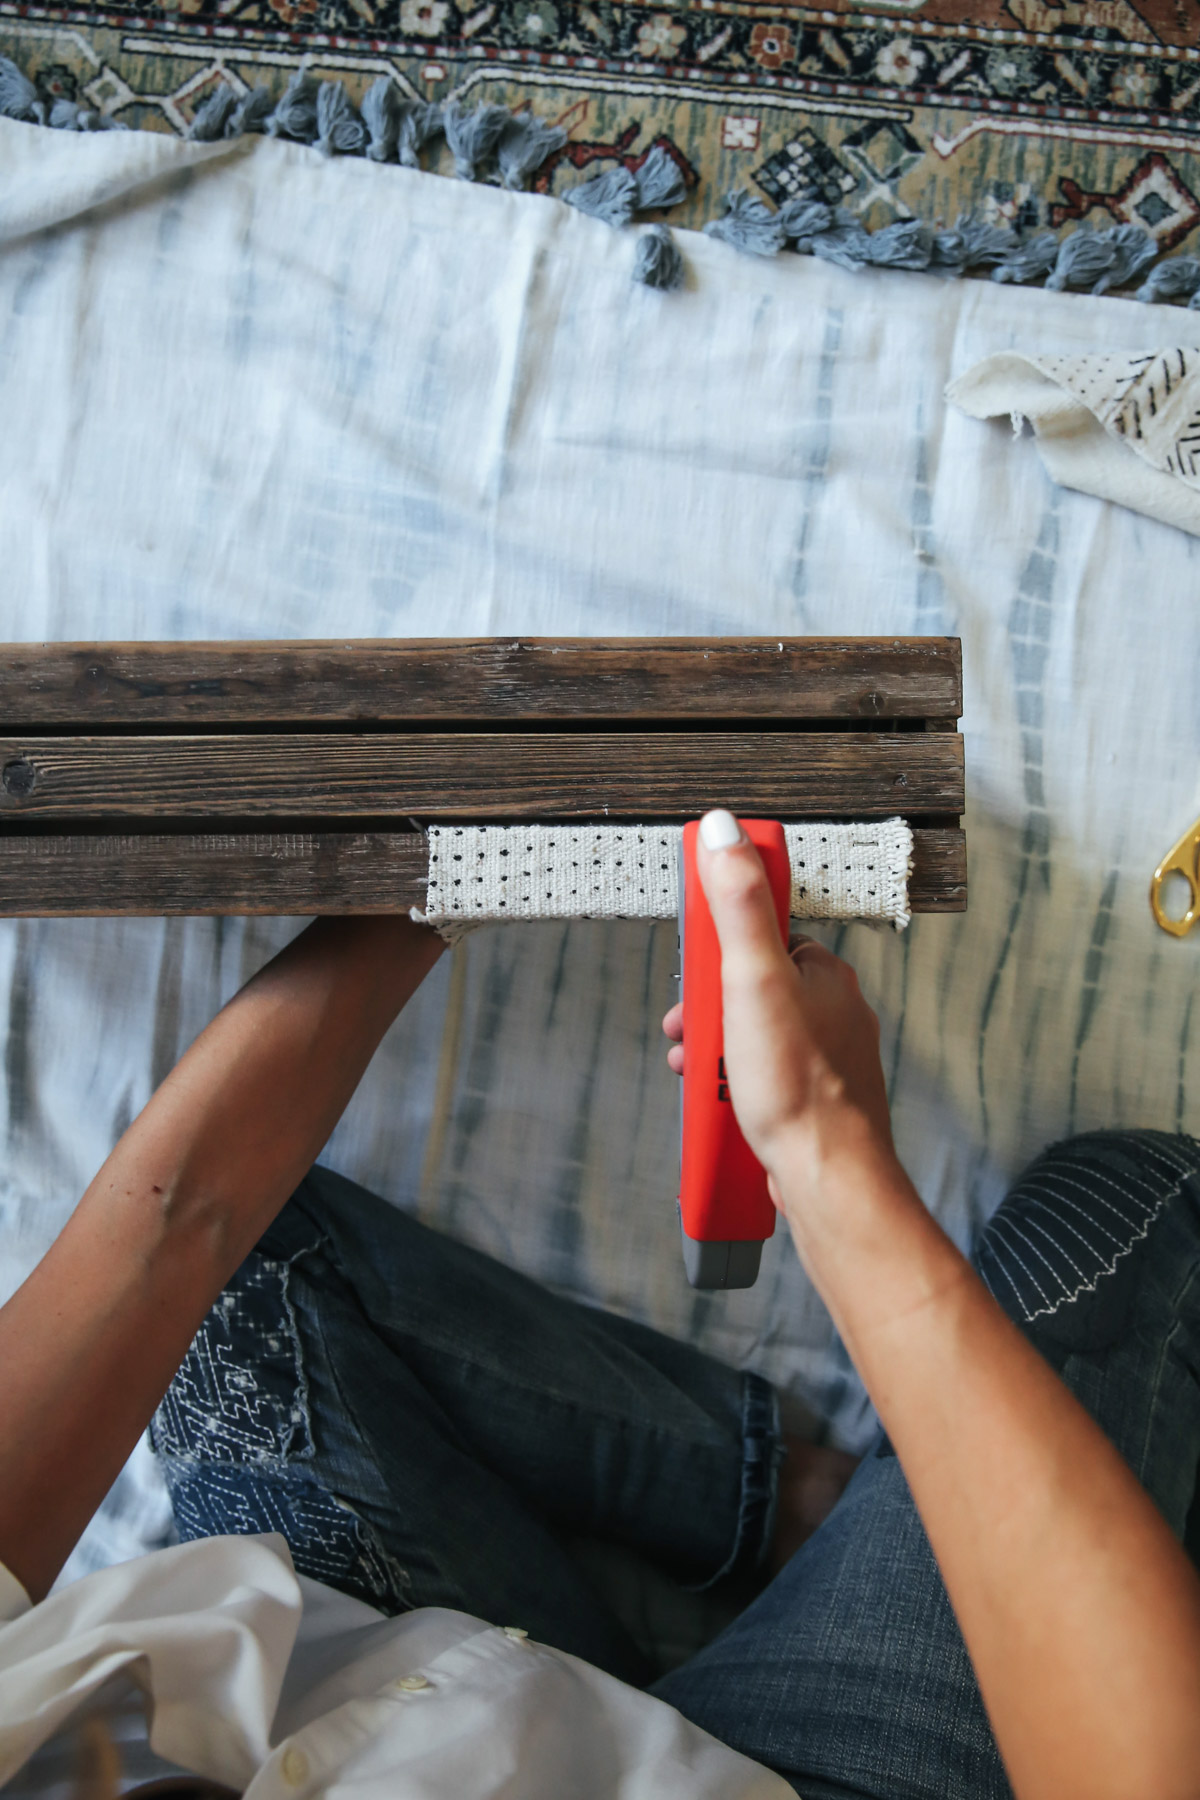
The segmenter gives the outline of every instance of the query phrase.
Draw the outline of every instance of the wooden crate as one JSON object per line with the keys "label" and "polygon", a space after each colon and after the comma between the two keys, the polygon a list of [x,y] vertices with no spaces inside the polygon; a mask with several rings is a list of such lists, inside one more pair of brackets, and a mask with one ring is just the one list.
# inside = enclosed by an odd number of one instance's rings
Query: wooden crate
{"label": "wooden crate", "polygon": [[0,648],[0,915],[384,913],[423,903],[427,858],[420,822],[686,820],[713,806],[779,819],[905,817],[914,828],[913,911],[962,911],[966,904],[960,641],[955,639],[532,639],[8,645]]}

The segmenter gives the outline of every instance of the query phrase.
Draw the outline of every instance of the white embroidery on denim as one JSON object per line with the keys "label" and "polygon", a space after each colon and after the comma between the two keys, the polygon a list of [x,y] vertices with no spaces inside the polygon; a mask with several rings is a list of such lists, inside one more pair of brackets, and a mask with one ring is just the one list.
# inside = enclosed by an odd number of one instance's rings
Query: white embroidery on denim
{"label": "white embroidery on denim", "polygon": [[298,1572],[342,1591],[350,1591],[388,1611],[400,1610],[411,1604],[409,1574],[387,1550],[375,1528],[343,1497],[327,1491],[309,1471],[266,1472],[260,1467],[205,1461],[191,1456],[160,1458],[181,1540],[186,1541],[220,1535],[252,1535],[275,1531],[286,1539]]}
{"label": "white embroidery on denim", "polygon": [[345,1498],[328,1491],[307,1468],[315,1456],[301,1343],[289,1289],[290,1265],[255,1252],[241,1266],[207,1315],[153,1420],[150,1435],[167,1483],[180,1538],[279,1532],[285,1537],[300,1572],[394,1612],[409,1605],[409,1576],[386,1549],[378,1533]]}
{"label": "white embroidery on denim", "polygon": [[159,1455],[243,1464],[278,1465],[313,1455],[307,1391],[294,1313],[288,1293],[289,1265],[255,1253],[238,1270],[205,1319],[153,1419],[150,1438]]}
{"label": "white embroidery on denim", "polygon": [[[992,1249],[991,1243],[981,1246],[977,1261],[982,1262],[984,1254],[989,1256],[994,1266],[996,1273],[1004,1278],[1011,1290],[1016,1304],[1020,1310],[1022,1317],[1028,1318],[1023,1296],[1015,1281],[1007,1263],[1001,1261]],[[992,1288],[994,1296],[999,1302],[999,1297]]]}
{"label": "white embroidery on denim", "polygon": [[[1060,1272],[1046,1255],[1041,1246],[1034,1242],[1022,1228],[1030,1222],[1022,1216],[1019,1220],[1014,1218],[1007,1222],[1009,1227],[1042,1263],[1055,1283],[1059,1285],[1065,1295],[1069,1289]],[[1043,1235],[1049,1236],[1043,1229]],[[1077,1271],[1081,1276],[1083,1271]]]}
{"label": "white embroidery on denim", "polygon": [[[1065,1171],[1057,1170],[1055,1177],[1080,1192],[1086,1194],[1092,1203],[1104,1207],[1127,1229],[1133,1224],[1128,1210],[1123,1211],[1111,1200],[1095,1192],[1089,1184],[1075,1179]],[[1156,1205],[1160,1195],[1151,1188],[1150,1192],[1154,1195],[1154,1202]],[[1105,1230],[1098,1220],[1094,1220],[1099,1230]],[[1122,1195],[1132,1201],[1134,1197]],[[1110,1182],[1109,1185],[1116,1187],[1115,1183]],[[1153,1205],[1147,1210],[1154,1211]],[[1119,1194],[1123,1191],[1117,1188]],[[1096,1172],[1089,1170],[1089,1174]],[[1113,1239],[1118,1242],[1123,1240]],[[1143,1207],[1147,1204],[1142,1202]]]}
{"label": "white embroidery on denim", "polygon": [[[1122,1199],[1133,1199],[1132,1194],[1109,1173],[1101,1169],[1089,1167],[1089,1171],[1115,1190]],[[1149,1197],[1152,1204],[1157,1207],[1160,1197],[1160,1191],[1156,1186],[1139,1175],[1131,1173],[1128,1178],[1129,1182],[1143,1190]],[[1186,1161],[1178,1161],[1163,1155],[1161,1161],[1162,1169],[1169,1175],[1175,1175],[1182,1169],[1190,1169],[1192,1165]],[[1147,1155],[1155,1154],[1148,1150]],[[1105,1203],[1112,1206],[1112,1202]]]}
{"label": "white embroidery on denim", "polygon": [[[1063,1292],[1070,1292],[1069,1283],[1065,1282],[1060,1268],[1045,1253],[1042,1246],[1029,1237],[1029,1227],[1034,1221],[1026,1218],[1023,1209],[1018,1218],[1008,1221],[1022,1242],[1028,1246],[1054,1282],[1058,1282]],[[1058,1245],[1044,1226],[1038,1226],[1038,1230],[1053,1249],[1058,1249]],[[1087,1282],[1087,1275],[1072,1261],[1072,1268],[1082,1282]]]}
{"label": "white embroidery on denim", "polygon": [[[1197,1172],[1197,1164],[1182,1152],[1169,1155],[1158,1145],[1146,1145],[1146,1153],[1159,1157],[1159,1165],[1178,1177],[1170,1187],[1157,1193],[1151,1186],[1134,1175],[1129,1178],[1155,1199],[1139,1222],[1060,1168],[1040,1172],[1022,1194],[1057,1218],[1052,1202],[1070,1207],[1117,1248],[1108,1264],[1100,1266],[1091,1278],[1083,1278],[1073,1292],[1065,1289],[1062,1299],[1052,1304],[1015,1251],[1009,1251],[1040,1293],[1047,1305],[1031,1308],[1007,1266],[995,1250],[995,1228],[1014,1222],[998,1213],[989,1228],[993,1240],[981,1245],[979,1261],[987,1254],[995,1268],[1004,1275],[1018,1303],[1023,1321],[1029,1324],[1039,1317],[1051,1316],[1086,1293],[1094,1293],[1101,1281],[1114,1273],[1119,1262],[1147,1237],[1153,1224],[1191,1176]],[[1051,1179],[1063,1182],[1104,1205],[1121,1220],[1131,1234],[1124,1240],[1114,1236],[1085,1208],[1051,1187]],[[1142,1207],[1146,1207],[1104,1171],[1089,1166],[1088,1175],[1098,1175],[1124,1198]],[[1105,1253],[1076,1230],[1075,1235],[1100,1257]]]}
{"label": "white embroidery on denim", "polygon": [[[1067,1249],[1056,1241],[1051,1233],[1027,1212],[1024,1212],[1022,1221],[1025,1226],[1040,1231],[1054,1249],[1058,1251],[1074,1271],[1081,1281],[1086,1281],[1088,1277]],[[1068,1229],[1074,1231],[1074,1227],[1070,1226],[1066,1221],[1060,1221]],[[1056,1277],[1061,1281],[1062,1277],[1059,1271],[1055,1270]]]}
{"label": "white embroidery on denim", "polygon": [[[1012,1259],[1029,1279],[1047,1304],[1044,1310],[1052,1312],[1057,1308],[1049,1302],[1049,1298],[1018,1252],[1010,1244],[1004,1243],[1001,1247],[1007,1250]],[[1001,1226],[1008,1228],[1012,1226],[1012,1218],[1001,1218],[996,1221],[996,1236],[998,1239]],[[1024,1307],[1024,1300],[1022,1296],[1022,1304]]]}
{"label": "white embroidery on denim", "polygon": [[[1056,1224],[1071,1232],[1087,1250],[1095,1252],[1095,1245],[1064,1216],[1054,1211],[1047,1200],[1035,1196],[1024,1215],[1026,1224],[1036,1224],[1032,1215],[1034,1208],[1038,1207],[1050,1213]],[[1083,1210],[1076,1203],[1060,1197],[1062,1205],[1071,1207],[1086,1217]],[[1074,1265],[1082,1280],[1090,1279],[1083,1270]],[[1113,1238],[1113,1242],[1121,1241]],[[1044,1227],[1038,1227],[1044,1231]]]}
{"label": "white embroidery on denim", "polygon": [[[1110,1243],[1120,1246],[1123,1240],[1111,1232],[1092,1216],[1084,1206],[1064,1195],[1058,1194],[1049,1189],[1055,1201],[1074,1210],[1090,1225],[1109,1239]],[[1057,1217],[1049,1200],[1042,1198],[1040,1203],[1053,1216]],[[1081,1240],[1091,1249],[1095,1250],[1096,1246],[1080,1233]],[[1074,1184],[1084,1192],[1089,1191],[1079,1183]]]}

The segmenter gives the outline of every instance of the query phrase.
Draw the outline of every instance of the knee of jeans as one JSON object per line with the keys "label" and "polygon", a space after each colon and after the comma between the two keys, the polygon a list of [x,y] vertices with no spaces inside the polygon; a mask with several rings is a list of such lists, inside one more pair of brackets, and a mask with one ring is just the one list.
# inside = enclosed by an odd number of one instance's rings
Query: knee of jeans
{"label": "knee of jeans", "polygon": [[1120,1336],[1157,1225],[1177,1203],[1191,1205],[1190,1187],[1200,1165],[1200,1147],[1192,1139],[1154,1131],[1116,1130],[1087,1133],[1050,1146],[1021,1176],[982,1234],[974,1265],[1002,1306],[1053,1358],[1055,1350],[1101,1350]]}
{"label": "knee of jeans", "polygon": [[180,1539],[185,1542],[203,1537],[276,1533],[285,1537],[296,1571],[393,1616],[413,1606],[410,1573],[388,1550],[378,1531],[350,1502],[322,1485],[308,1470],[255,1468],[242,1465],[168,1456],[160,1458]]}

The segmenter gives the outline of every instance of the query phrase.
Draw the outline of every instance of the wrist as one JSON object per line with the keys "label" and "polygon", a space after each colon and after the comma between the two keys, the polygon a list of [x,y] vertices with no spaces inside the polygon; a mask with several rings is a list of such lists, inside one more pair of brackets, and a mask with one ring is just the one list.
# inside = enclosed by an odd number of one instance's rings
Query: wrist
{"label": "wrist", "polygon": [[802,1116],[783,1128],[769,1154],[768,1170],[783,1193],[799,1196],[805,1204],[827,1187],[860,1182],[868,1174],[874,1179],[894,1170],[905,1180],[886,1123],[883,1129],[868,1113],[839,1093],[820,1103],[808,1106]]}
{"label": "wrist", "polygon": [[969,1266],[926,1209],[887,1139],[860,1117],[843,1117],[827,1143],[814,1143],[814,1132],[794,1135],[772,1179],[800,1261],[826,1305],[850,1355],[879,1406],[873,1345],[886,1344],[888,1357],[896,1352],[896,1328],[940,1303],[969,1275]]}
{"label": "wrist", "polygon": [[891,1213],[897,1205],[923,1207],[894,1150],[889,1133],[881,1133],[877,1124],[858,1108],[841,1100],[810,1111],[786,1130],[768,1166],[782,1211],[804,1260],[830,1235],[843,1242],[860,1226],[868,1232],[880,1212]]}

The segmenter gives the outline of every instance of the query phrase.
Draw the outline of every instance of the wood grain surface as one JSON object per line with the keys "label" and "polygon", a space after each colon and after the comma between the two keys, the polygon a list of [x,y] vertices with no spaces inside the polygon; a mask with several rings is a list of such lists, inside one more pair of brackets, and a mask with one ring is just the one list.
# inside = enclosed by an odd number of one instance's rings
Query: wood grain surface
{"label": "wood grain surface", "polygon": [[473,720],[577,721],[604,717],[631,720],[701,721],[706,718],[891,720],[959,717],[962,708],[961,647],[957,638],[434,639],[285,642],[14,644],[0,646],[0,730],[166,725],[354,725]]}
{"label": "wood grain surface", "polygon": [[0,739],[0,820],[296,817],[346,820],[397,814],[483,819],[521,818],[692,817],[713,806],[776,817],[959,814],[964,804],[962,739],[957,734],[738,732],[591,733],[252,734],[193,736],[28,737]]}
{"label": "wood grain surface", "polygon": [[[0,837],[0,916],[205,915],[390,913],[424,905],[428,856],[425,838],[418,832],[343,833],[157,834]],[[916,830],[909,893],[912,912],[960,912],[966,907],[966,845],[962,830]]]}

